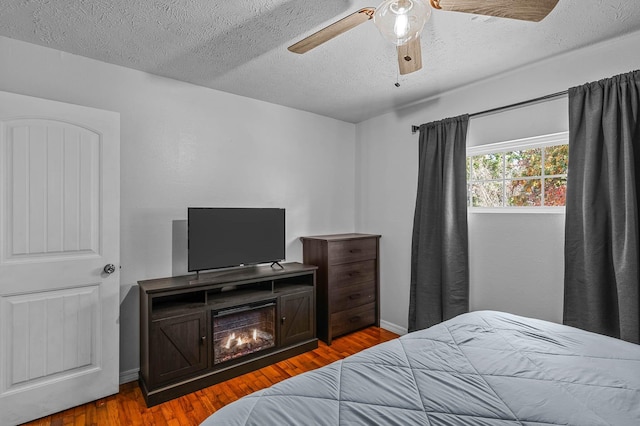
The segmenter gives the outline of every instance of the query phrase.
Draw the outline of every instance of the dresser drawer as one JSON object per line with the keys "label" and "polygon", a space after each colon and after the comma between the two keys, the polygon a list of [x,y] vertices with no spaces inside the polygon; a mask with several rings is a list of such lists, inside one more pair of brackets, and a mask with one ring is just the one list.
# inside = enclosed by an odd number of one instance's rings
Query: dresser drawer
{"label": "dresser drawer", "polygon": [[373,259],[376,259],[377,255],[377,238],[360,238],[356,239],[339,241],[333,241],[329,242],[328,263],[332,265],[357,261]]}
{"label": "dresser drawer", "polygon": [[376,260],[368,260],[359,262],[347,263],[334,266],[329,270],[329,286],[333,292],[343,287],[352,285],[363,282],[372,281],[376,279]]}
{"label": "dresser drawer", "polygon": [[362,306],[350,309],[346,311],[337,312],[331,315],[331,332],[333,336],[341,335],[375,323],[375,303],[371,303]]}
{"label": "dresser drawer", "polygon": [[376,298],[376,290],[375,281],[371,281],[369,282],[361,283],[351,286],[341,288],[334,291],[330,294],[331,304],[331,312],[333,313],[346,310],[369,303],[375,302]]}

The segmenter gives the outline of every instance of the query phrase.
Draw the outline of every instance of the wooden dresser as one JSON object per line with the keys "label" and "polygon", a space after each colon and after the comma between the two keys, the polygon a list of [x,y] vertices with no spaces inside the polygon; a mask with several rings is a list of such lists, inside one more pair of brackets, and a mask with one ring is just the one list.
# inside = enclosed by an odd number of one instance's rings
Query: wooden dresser
{"label": "wooden dresser", "polygon": [[379,326],[380,320],[379,293],[379,235],[351,233],[343,234],[302,237],[304,264],[317,265],[316,322],[318,338],[330,345],[333,338],[356,330],[366,326],[374,325]]}

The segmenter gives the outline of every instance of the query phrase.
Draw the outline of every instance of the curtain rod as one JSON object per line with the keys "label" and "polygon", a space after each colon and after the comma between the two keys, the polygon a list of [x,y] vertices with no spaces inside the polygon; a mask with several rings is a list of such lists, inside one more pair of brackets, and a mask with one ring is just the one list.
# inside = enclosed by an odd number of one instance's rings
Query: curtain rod
{"label": "curtain rod", "polygon": [[[542,101],[564,96],[568,94],[568,90],[562,91],[551,94],[528,100],[519,102],[512,104],[504,106],[494,108],[478,112],[471,114],[469,114],[469,118],[471,118],[493,113],[517,107],[535,103]],[[419,131],[420,126],[412,125],[411,127],[412,135]]]}

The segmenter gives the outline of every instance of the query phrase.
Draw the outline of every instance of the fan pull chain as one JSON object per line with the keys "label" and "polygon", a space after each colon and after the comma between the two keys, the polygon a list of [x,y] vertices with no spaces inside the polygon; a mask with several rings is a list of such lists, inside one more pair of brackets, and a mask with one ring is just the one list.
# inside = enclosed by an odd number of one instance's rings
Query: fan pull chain
{"label": "fan pull chain", "polygon": [[400,87],[399,78],[399,72],[397,69],[396,76],[396,80],[395,87],[399,88]]}

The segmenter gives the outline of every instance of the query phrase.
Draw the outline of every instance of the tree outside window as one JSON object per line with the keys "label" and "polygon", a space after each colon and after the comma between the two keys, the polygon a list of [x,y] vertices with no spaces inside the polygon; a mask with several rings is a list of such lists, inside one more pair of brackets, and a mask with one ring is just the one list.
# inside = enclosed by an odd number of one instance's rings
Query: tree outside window
{"label": "tree outside window", "polygon": [[[477,155],[468,155],[467,162],[468,201],[471,208],[535,207],[533,208],[565,206],[568,160],[568,143],[557,135],[548,136],[479,147],[483,152]],[[473,154],[473,147],[468,153]]]}

